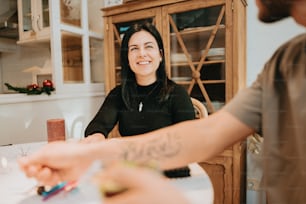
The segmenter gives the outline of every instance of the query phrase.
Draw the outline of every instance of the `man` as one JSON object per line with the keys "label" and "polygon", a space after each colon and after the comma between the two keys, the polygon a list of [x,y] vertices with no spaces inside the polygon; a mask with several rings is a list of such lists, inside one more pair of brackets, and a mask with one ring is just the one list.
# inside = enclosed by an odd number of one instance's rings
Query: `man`
{"label": "man", "polygon": [[[305,106],[306,94],[306,35],[303,34],[282,45],[266,64],[263,70],[251,87],[240,92],[224,108],[205,119],[184,122],[136,137],[105,141],[98,144],[71,144],[57,143],[48,145],[39,152],[27,158],[20,160],[20,165],[28,176],[35,177],[42,182],[53,183],[65,179],[74,179],[84,172],[90,163],[96,159],[108,160],[119,159],[131,160],[139,162],[145,162],[154,160],[158,161],[161,167],[166,169],[182,166],[188,163],[207,160],[221,152],[227,147],[255,132],[259,132],[265,138],[264,147],[264,187],[266,191],[269,204],[293,203],[297,204],[306,203],[306,110]],[[259,19],[264,22],[273,22],[287,17],[292,16],[298,24],[306,26],[306,0],[256,0],[259,11]],[[167,191],[167,187],[161,185],[156,191],[149,187],[149,183],[144,182],[139,186],[133,186],[131,180],[125,181],[122,175],[118,178],[112,177],[118,182],[123,184],[129,189],[124,193],[114,197],[106,202],[112,204],[131,201],[132,195],[140,195],[135,203],[145,203],[144,197],[161,197],[160,189]],[[162,195],[166,203],[185,203],[171,194],[167,196]],[[142,180],[150,179],[150,175]]]}

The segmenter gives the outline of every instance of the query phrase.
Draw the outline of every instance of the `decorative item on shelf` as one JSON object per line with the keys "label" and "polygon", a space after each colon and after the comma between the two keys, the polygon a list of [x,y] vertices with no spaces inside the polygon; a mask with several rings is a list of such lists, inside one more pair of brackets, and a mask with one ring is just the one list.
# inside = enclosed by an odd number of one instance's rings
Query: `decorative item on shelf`
{"label": "decorative item on shelf", "polygon": [[52,80],[52,66],[51,61],[50,59],[46,59],[44,64],[43,67],[37,66],[28,67],[22,71],[26,73],[31,73],[32,75],[32,84],[37,84],[42,83],[42,81],[46,79],[51,80]]}
{"label": "decorative item on shelf", "polygon": [[[184,53],[172,53],[171,55],[171,59],[172,63],[184,63],[188,62],[187,57]],[[192,55],[189,54],[189,57],[191,61],[192,59]]]}
{"label": "decorative item on shelf", "polygon": [[170,78],[174,81],[191,81],[192,79],[192,77],[186,77],[174,76],[176,77],[172,77]]}
{"label": "decorative item on shelf", "polygon": [[78,0],[63,0],[63,4],[65,5],[67,10],[68,10],[68,15],[64,17],[71,19],[72,20],[79,20],[80,18],[80,14],[81,14],[80,10],[80,6],[81,2]]}
{"label": "decorative item on shelf", "polygon": [[[225,48],[210,48],[207,54],[207,60],[211,61],[214,60],[224,60],[225,58]],[[206,50],[202,50],[201,52],[202,56],[203,54],[205,51]]]}
{"label": "decorative item on shelf", "polygon": [[42,85],[44,85],[41,87],[40,88],[38,84],[31,84],[26,87],[15,87],[9,84],[10,83],[5,83],[5,84],[9,90],[13,90],[18,92],[21,93],[26,93],[28,95],[39,95],[43,93],[47,93],[45,94],[50,95],[52,91],[56,90],[55,89],[51,80],[44,80]]}

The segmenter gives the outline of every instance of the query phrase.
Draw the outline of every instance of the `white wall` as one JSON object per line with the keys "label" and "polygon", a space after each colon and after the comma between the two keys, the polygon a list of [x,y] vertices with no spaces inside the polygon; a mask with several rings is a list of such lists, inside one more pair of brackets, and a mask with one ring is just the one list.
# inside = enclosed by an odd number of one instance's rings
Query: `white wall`
{"label": "white wall", "polygon": [[270,57],[277,48],[286,41],[298,34],[305,32],[305,28],[302,27],[296,24],[292,18],[289,18],[279,22],[272,24],[265,24],[258,21],[257,16],[257,8],[254,0],[250,0],[248,3],[248,28],[247,33],[248,37],[247,44],[247,85],[251,84],[251,82],[255,80],[257,75],[262,69],[264,64]]}
{"label": "white wall", "polygon": [[[80,97],[54,96],[28,96],[24,96],[28,102],[0,104],[0,145],[19,143],[35,142],[40,141],[46,141],[47,137],[46,120],[54,118],[64,118],[66,127],[66,138],[79,138],[83,137],[85,127],[96,113],[102,102],[102,97],[100,96],[85,97],[79,96]],[[0,100],[5,100],[3,96]]]}

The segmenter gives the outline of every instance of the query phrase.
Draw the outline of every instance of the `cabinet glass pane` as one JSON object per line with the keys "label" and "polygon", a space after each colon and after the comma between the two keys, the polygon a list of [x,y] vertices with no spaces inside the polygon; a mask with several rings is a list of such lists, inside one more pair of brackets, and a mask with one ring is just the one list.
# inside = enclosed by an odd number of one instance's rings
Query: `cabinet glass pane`
{"label": "cabinet glass pane", "polygon": [[23,22],[23,31],[28,31],[32,30],[32,14],[31,9],[32,5],[31,4],[31,0],[23,0],[22,2],[22,6]]}
{"label": "cabinet glass pane", "polygon": [[133,21],[118,23],[114,25],[115,29],[114,32],[115,46],[114,44],[115,52],[115,70],[116,84],[120,84],[121,78],[121,74],[120,57],[120,50],[121,42],[123,38],[124,34],[129,28],[132,25],[136,23],[147,22],[149,22],[155,24],[154,18],[147,18],[145,19],[140,19]]}
{"label": "cabinet glass pane", "polygon": [[50,38],[50,32],[49,27],[50,29],[49,16],[49,1],[47,0],[20,0],[16,3],[18,3],[18,8],[23,8],[19,10],[18,9],[18,14],[20,23],[19,26],[19,41],[22,42],[48,41]]}
{"label": "cabinet glass pane", "polygon": [[183,85],[188,91],[191,96],[198,99],[207,104],[209,112],[214,112],[215,110],[214,103],[219,102],[224,103],[225,99],[225,73],[226,69],[225,60],[225,6],[223,5],[203,8],[186,12],[171,14],[169,23],[170,35],[170,44],[171,78],[179,84]]}
{"label": "cabinet glass pane", "polygon": [[64,23],[80,27],[81,25],[81,0],[72,0],[74,1],[68,0],[61,0],[60,5],[61,22]]}
{"label": "cabinet glass pane", "polygon": [[82,52],[83,48],[82,41],[82,36],[66,32],[62,32],[61,36],[62,48],[62,57],[63,71],[63,75],[64,83],[77,83],[84,82],[83,71],[83,67]]}
{"label": "cabinet glass pane", "polygon": [[99,33],[103,33],[103,21],[102,16],[101,9],[103,6],[103,1],[101,0],[87,0],[88,4],[88,22],[89,30],[95,32]]}
{"label": "cabinet glass pane", "polygon": [[43,27],[48,27],[50,26],[49,19],[49,0],[42,0],[42,13],[43,19],[42,21]]}
{"label": "cabinet glass pane", "polygon": [[104,82],[104,77],[103,79],[104,74],[103,57],[103,40],[94,38],[90,38],[89,40],[90,46],[90,58],[91,76],[91,82],[94,83],[100,83]]}

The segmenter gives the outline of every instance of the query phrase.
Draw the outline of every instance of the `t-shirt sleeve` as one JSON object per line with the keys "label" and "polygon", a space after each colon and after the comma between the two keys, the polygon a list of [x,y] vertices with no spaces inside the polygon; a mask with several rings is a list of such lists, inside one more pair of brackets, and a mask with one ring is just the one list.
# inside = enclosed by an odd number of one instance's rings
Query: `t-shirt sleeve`
{"label": "t-shirt sleeve", "polygon": [[224,106],[223,110],[224,110],[230,113],[242,122],[248,126],[252,128],[257,132],[261,132],[260,128],[262,119],[261,121],[262,113],[261,115],[262,107],[262,79],[263,73],[261,73],[253,83],[250,87],[241,90],[236,94],[232,100],[231,100]]}
{"label": "t-shirt sleeve", "polygon": [[121,100],[121,95],[120,88],[116,87],[107,95],[103,103],[98,111],[94,117],[90,122],[86,128],[85,131],[85,137],[95,133],[102,133],[106,138],[108,134],[113,128],[118,120],[119,103],[123,100]]}
{"label": "t-shirt sleeve", "polygon": [[173,89],[171,106],[173,122],[176,123],[181,122],[187,120],[195,119],[195,112],[192,104],[191,99],[186,90],[182,87],[178,85],[177,84],[174,90]]}

